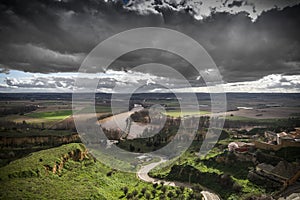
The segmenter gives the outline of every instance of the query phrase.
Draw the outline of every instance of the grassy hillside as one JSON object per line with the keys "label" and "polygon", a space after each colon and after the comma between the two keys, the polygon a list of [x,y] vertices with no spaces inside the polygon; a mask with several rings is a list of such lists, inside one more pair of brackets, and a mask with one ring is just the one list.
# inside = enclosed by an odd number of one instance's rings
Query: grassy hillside
{"label": "grassy hillside", "polygon": [[265,193],[264,189],[259,187],[248,180],[247,177],[249,169],[254,167],[253,163],[249,162],[244,162],[233,159],[230,163],[227,163],[216,161],[217,158],[225,158],[229,156],[221,150],[215,147],[204,157],[195,156],[195,149],[192,147],[174,162],[170,165],[166,165],[162,164],[161,168],[157,168],[150,171],[150,176],[165,179],[172,181],[188,182],[196,184],[201,184],[201,186],[209,189],[217,193],[224,199],[244,199],[250,195]]}
{"label": "grassy hillside", "polygon": [[168,195],[188,200],[188,196],[193,194],[190,190],[178,191],[180,189],[168,186],[154,185],[140,181],[134,173],[126,173],[111,169],[96,161],[86,152],[85,147],[81,144],[69,144],[58,147],[33,153],[26,157],[12,162],[7,166],[0,168],[0,199],[147,199],[146,197],[157,199],[164,197],[163,199],[170,199]]}

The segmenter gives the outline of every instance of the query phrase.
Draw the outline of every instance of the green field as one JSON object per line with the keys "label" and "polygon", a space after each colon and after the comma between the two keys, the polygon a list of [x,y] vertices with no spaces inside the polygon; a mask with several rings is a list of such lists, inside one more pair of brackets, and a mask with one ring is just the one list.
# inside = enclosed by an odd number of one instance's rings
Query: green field
{"label": "green field", "polygon": [[168,110],[167,112],[166,110],[166,115],[168,115],[172,117],[179,117],[195,115],[206,115],[211,113],[207,111],[194,111],[186,112],[182,112],[179,110]]}
{"label": "green field", "polygon": [[50,120],[61,120],[65,119],[71,115],[72,115],[72,110],[60,110],[56,111],[42,112],[33,112],[25,115],[25,116],[34,118]]}
{"label": "green field", "polygon": [[94,106],[89,106],[84,108],[79,112],[84,113],[91,113],[95,108],[96,113],[111,113],[111,106],[109,105],[105,106],[107,105],[96,105]]}

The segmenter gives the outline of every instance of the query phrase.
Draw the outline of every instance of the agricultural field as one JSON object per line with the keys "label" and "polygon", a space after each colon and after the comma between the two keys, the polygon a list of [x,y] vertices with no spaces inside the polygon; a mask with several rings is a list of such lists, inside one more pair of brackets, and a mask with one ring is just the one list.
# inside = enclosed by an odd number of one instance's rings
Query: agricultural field
{"label": "agricultural field", "polygon": [[72,114],[72,110],[59,110],[57,111],[39,112],[35,112],[27,114],[24,116],[31,118],[35,118],[47,121],[48,120],[50,121],[55,120],[53,121],[59,120],[63,120],[71,116]]}
{"label": "agricultural field", "polygon": [[173,117],[182,117],[187,116],[198,115],[196,116],[203,115],[208,115],[211,113],[207,111],[195,111],[183,112],[179,110],[167,110],[166,113],[166,115]]}

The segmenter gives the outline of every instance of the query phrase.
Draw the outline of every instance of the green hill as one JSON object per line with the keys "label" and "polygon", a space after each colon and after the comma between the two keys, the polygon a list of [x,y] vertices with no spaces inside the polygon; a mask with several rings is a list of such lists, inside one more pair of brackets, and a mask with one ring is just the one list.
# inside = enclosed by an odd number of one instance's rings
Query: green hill
{"label": "green hill", "polygon": [[74,143],[55,148],[40,151],[18,160],[12,162],[7,166],[0,168],[0,199],[117,199],[125,193],[120,189],[127,185],[130,193],[130,188],[134,188],[138,189],[147,186],[153,186],[139,181],[134,174],[127,174],[110,169],[99,162],[95,162],[93,158],[88,154],[83,145]]}
{"label": "green hill", "polygon": [[134,173],[127,173],[108,168],[100,162],[95,160],[86,150],[83,144],[74,143],[33,153],[28,156],[22,158],[14,161],[0,169],[0,199],[110,199],[145,199],[149,198],[154,199],[169,199],[168,194],[172,198],[176,196],[182,199],[190,199],[192,194],[187,188],[184,192],[177,193],[179,189],[171,186],[153,185],[150,183],[146,183],[138,179]]}

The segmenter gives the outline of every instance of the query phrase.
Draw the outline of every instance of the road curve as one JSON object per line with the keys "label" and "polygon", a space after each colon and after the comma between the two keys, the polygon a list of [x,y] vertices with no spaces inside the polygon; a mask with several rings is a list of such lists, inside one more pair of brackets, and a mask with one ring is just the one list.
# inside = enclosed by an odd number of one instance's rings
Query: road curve
{"label": "road curve", "polygon": [[[141,167],[141,168],[137,173],[137,177],[142,180],[146,182],[156,183],[163,182],[164,182],[164,185],[177,186],[182,186],[190,188],[193,186],[191,184],[174,181],[171,182],[153,178],[148,175],[149,171],[154,168],[160,164],[167,161],[167,159],[160,157],[161,160],[158,162],[152,163]],[[220,198],[215,194],[211,192],[207,191],[202,191],[201,194],[203,195],[204,199],[205,200],[220,200]]]}
{"label": "road curve", "polygon": [[220,198],[215,194],[208,191],[202,191],[201,194],[203,195],[204,199],[205,200],[220,200]]}
{"label": "road curve", "polygon": [[[159,156],[160,160],[160,161],[143,166],[141,168],[137,173],[137,177],[142,180],[146,182],[155,183],[164,182],[164,185],[177,186],[182,186],[190,188],[192,188],[192,185],[185,183],[174,181],[171,182],[157,179],[150,177],[148,174],[151,170],[160,164],[167,161],[167,159]],[[133,113],[142,109],[143,108],[135,108],[137,109],[132,109],[131,111],[123,113],[121,113],[112,117],[106,118],[102,121],[102,126],[108,128],[116,128],[120,126],[125,129],[126,125],[126,119]],[[204,200],[220,200],[220,198],[215,194],[211,192],[207,191],[203,191],[200,193],[204,196]],[[133,137],[136,136],[135,134]]]}

